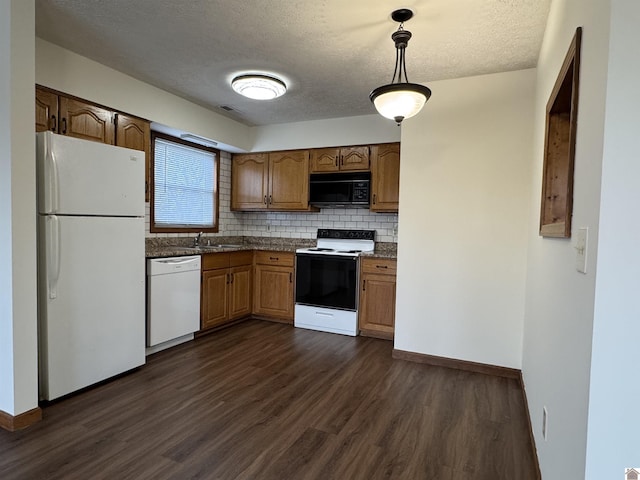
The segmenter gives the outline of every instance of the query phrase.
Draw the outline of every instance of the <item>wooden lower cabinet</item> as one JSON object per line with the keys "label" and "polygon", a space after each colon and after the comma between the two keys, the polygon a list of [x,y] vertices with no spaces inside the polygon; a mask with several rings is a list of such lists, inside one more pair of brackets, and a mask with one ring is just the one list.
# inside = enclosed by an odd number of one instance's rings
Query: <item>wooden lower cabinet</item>
{"label": "wooden lower cabinet", "polygon": [[288,323],[293,323],[294,307],[294,285],[293,281],[294,271],[294,254],[286,252],[258,251],[255,255],[254,280],[254,294],[253,313],[258,316],[271,318],[271,319]]}
{"label": "wooden lower cabinet", "polygon": [[229,277],[228,268],[202,271],[201,320],[201,328],[206,329],[226,323],[229,319],[228,296],[229,298]]}
{"label": "wooden lower cabinet", "polygon": [[214,253],[203,255],[202,260],[201,305],[201,329],[213,328],[250,315],[252,302],[252,270],[253,252],[247,251],[228,253]]}
{"label": "wooden lower cabinet", "polygon": [[361,258],[360,294],[358,319],[360,334],[380,338],[392,339],[394,335],[396,292],[396,259]]}
{"label": "wooden lower cabinet", "polygon": [[252,313],[252,264],[230,268],[230,280],[229,303],[229,320],[235,320],[243,317],[248,316]]}

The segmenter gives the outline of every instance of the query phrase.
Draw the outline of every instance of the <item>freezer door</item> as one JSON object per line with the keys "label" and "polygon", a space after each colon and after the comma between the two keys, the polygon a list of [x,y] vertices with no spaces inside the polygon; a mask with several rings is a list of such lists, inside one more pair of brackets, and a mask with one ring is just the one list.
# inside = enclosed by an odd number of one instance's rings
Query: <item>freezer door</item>
{"label": "freezer door", "polygon": [[41,398],[51,400],[139,366],[145,362],[145,279],[144,218],[61,217],[52,215],[39,217],[39,309]]}
{"label": "freezer door", "polygon": [[125,216],[144,216],[145,152],[59,135],[49,131],[36,134],[38,193],[38,211],[42,214],[73,215]]}

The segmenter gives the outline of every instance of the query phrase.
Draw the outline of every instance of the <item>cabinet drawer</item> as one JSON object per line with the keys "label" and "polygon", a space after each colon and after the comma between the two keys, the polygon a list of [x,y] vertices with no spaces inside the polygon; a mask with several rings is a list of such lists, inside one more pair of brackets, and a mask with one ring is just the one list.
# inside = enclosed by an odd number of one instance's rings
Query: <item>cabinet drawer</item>
{"label": "cabinet drawer", "polygon": [[291,266],[291,268],[294,264],[294,254],[286,252],[264,251],[259,251],[255,253],[255,263],[258,264],[268,265]]}
{"label": "cabinet drawer", "polygon": [[239,251],[230,253],[229,266],[233,267],[245,265],[251,265],[253,261],[253,251]]}
{"label": "cabinet drawer", "polygon": [[396,275],[396,259],[368,258],[362,258],[362,273],[383,274]]}
{"label": "cabinet drawer", "polygon": [[229,253],[208,253],[201,256],[202,270],[207,270],[221,268],[229,268],[230,262]]}

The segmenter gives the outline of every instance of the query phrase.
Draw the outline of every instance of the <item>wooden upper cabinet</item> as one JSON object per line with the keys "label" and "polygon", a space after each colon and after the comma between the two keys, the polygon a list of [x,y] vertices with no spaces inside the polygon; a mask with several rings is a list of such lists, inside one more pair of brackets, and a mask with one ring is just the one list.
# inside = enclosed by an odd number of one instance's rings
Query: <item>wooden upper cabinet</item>
{"label": "wooden upper cabinet", "polygon": [[325,148],[311,150],[310,159],[310,169],[311,173],[316,173],[346,171],[368,171],[370,168],[370,155],[368,146],[361,146],[357,147]]}
{"label": "wooden upper cabinet", "polygon": [[59,100],[59,133],[70,136],[99,142],[113,145],[115,141],[114,114],[112,111],[87,103],[60,95]]}
{"label": "wooden upper cabinet", "polygon": [[367,171],[370,167],[370,159],[369,146],[360,146],[358,147],[342,147],[340,150],[340,170],[345,171]]}
{"label": "wooden upper cabinet", "polygon": [[50,131],[57,132],[58,114],[58,95],[52,92],[40,88],[36,88],[36,103],[35,107],[36,127],[36,132]]}
{"label": "wooden upper cabinet", "polygon": [[308,210],[309,174],[309,152],[305,150],[294,151],[276,152],[269,154],[269,208],[284,210]]}
{"label": "wooden upper cabinet", "polygon": [[259,210],[268,208],[268,185],[269,187],[268,174],[269,170],[268,163],[268,154],[260,153],[256,154],[241,154],[233,156],[232,167],[232,187],[231,210]]}
{"label": "wooden upper cabinet", "polygon": [[40,132],[50,130],[56,133],[93,141],[145,151],[145,201],[149,201],[150,133],[150,122],[142,119],[113,111],[76,98],[72,98],[50,89],[36,85],[35,115],[36,119],[36,132]]}
{"label": "wooden upper cabinet", "polygon": [[310,170],[312,173],[333,172],[339,171],[340,149],[338,148],[324,148],[322,149],[313,149],[310,153]]}
{"label": "wooden upper cabinet", "polygon": [[372,146],[371,153],[371,197],[370,210],[376,212],[397,212],[399,204],[400,145],[399,142],[398,143],[382,144]]}
{"label": "wooden upper cabinet", "polygon": [[116,145],[143,151],[148,151],[150,144],[150,122],[139,118],[116,113]]}
{"label": "wooden upper cabinet", "polygon": [[150,122],[139,118],[118,113],[116,115],[116,133],[115,140],[117,146],[125,147],[145,151],[145,201],[149,201],[149,191],[150,179],[149,175],[150,159]]}

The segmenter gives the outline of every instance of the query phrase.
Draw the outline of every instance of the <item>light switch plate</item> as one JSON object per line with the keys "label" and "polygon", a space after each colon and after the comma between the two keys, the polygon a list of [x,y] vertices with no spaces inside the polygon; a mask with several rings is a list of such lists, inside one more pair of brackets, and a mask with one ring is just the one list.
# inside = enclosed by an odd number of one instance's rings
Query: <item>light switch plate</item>
{"label": "light switch plate", "polygon": [[583,228],[579,228],[576,237],[576,242],[574,246],[576,253],[576,268],[579,272],[587,274],[587,257],[588,235],[588,227]]}

